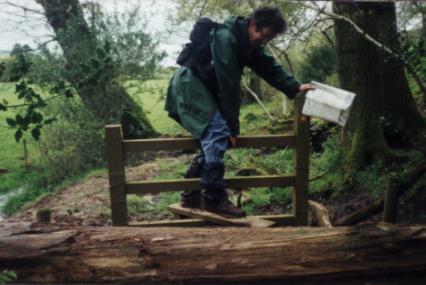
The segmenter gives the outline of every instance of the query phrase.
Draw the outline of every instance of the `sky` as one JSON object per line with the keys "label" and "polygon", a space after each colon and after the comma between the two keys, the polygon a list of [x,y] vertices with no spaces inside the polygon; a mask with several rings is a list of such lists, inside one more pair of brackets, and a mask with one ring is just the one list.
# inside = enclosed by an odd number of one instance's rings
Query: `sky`
{"label": "sky", "polygon": [[[10,51],[16,43],[25,44],[35,47],[37,42],[42,43],[50,39],[53,33],[42,14],[41,6],[34,0],[16,0],[4,1],[0,0],[0,51]],[[170,0],[97,0],[104,8],[108,12],[118,11],[123,12],[127,11],[136,5],[140,5],[142,13],[146,13],[148,16],[147,30],[156,37],[160,37],[160,48],[164,50],[168,53],[168,57],[163,60],[162,64],[166,66],[174,65],[176,57],[182,46],[187,40],[189,29],[184,27],[180,33],[175,33],[171,36],[165,33],[170,26],[168,20],[168,14],[175,10],[175,3]],[[15,6],[15,5],[23,7],[28,11]]]}
{"label": "sky", "polygon": [[[0,0],[0,53],[3,51],[10,51],[13,47],[15,43],[26,44],[35,47],[37,42],[42,43],[50,39],[53,34],[43,15],[41,6],[34,0]],[[101,4],[107,12],[111,13],[115,10],[122,12],[129,11],[134,5],[140,5],[142,13],[146,13],[148,21],[146,30],[156,37],[160,39],[160,49],[165,50],[168,55],[161,63],[165,66],[175,65],[176,58],[184,43],[188,41],[188,37],[192,23],[183,24],[179,29],[171,34],[165,32],[171,27],[168,20],[168,15],[176,10],[176,3],[172,0],[90,0]],[[25,7],[26,11],[16,6]],[[80,0],[81,4],[87,0]],[[413,26],[414,22],[408,26]]]}

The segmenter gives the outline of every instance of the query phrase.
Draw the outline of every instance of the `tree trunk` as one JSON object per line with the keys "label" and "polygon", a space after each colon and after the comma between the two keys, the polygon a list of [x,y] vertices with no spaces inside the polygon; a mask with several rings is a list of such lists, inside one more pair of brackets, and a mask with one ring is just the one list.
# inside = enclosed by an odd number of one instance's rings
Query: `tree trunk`
{"label": "tree trunk", "polygon": [[[384,109],[384,129],[385,139],[391,147],[398,147],[411,146],[421,142],[418,137],[425,125],[425,121],[418,110],[408,84],[403,65],[396,59],[383,55],[382,65],[383,73],[383,89],[384,99],[383,103]],[[378,11],[377,13],[378,27],[379,32],[378,37],[379,41],[396,50],[400,50],[399,43],[399,36],[397,28],[397,22],[395,4],[393,1],[386,3],[382,3],[377,7]]]}
{"label": "tree trunk", "polygon": [[[385,159],[391,156],[391,151],[385,137],[391,139],[387,130],[397,130],[405,135],[405,142],[414,139],[419,129],[424,127],[424,120],[416,108],[409,89],[402,65],[394,61],[385,58],[382,52],[367,41],[346,22],[337,20],[335,24],[337,56],[337,66],[340,84],[343,88],[357,93],[352,112],[344,131],[344,142],[349,150],[349,165],[355,168],[360,168],[369,164],[378,158]],[[385,40],[381,36],[386,33],[385,44],[390,44],[389,39],[396,40],[397,35],[394,3],[374,2],[341,3],[334,2],[333,9],[335,13],[348,17],[374,38]],[[383,129],[386,125],[386,137]]]}
{"label": "tree trunk", "polygon": [[[124,134],[126,138],[150,137],[156,133],[153,128],[142,109],[119,83],[117,83],[117,77],[112,70],[104,69],[101,74],[94,74],[93,70],[89,71],[82,65],[90,63],[92,59],[96,57],[96,50],[99,46],[96,36],[91,32],[84,17],[83,11],[78,0],[36,0],[44,9],[47,20],[55,32],[57,40],[63,51],[67,64],[67,68],[66,79],[75,86],[79,95],[87,108],[106,124],[115,123],[120,122],[123,126]],[[99,80],[95,83],[88,79],[95,76]]]}
{"label": "tree trunk", "polygon": [[4,223],[1,227],[0,242],[0,270],[14,270],[18,276],[17,283],[114,283],[163,284],[170,282],[181,284],[208,282],[216,281],[225,284],[246,281],[263,283],[267,281],[283,284],[278,282],[288,281],[284,284],[315,284],[314,280],[320,280],[325,284],[337,284],[326,280],[341,280],[340,284],[366,284],[346,282],[353,280],[359,280],[361,276],[369,276],[370,280],[381,275],[395,274],[400,277],[409,272],[412,276],[426,269],[426,229],[425,225],[411,226],[394,226],[386,224],[370,224],[352,228],[289,228],[262,229],[256,228],[192,228],[80,227],[69,230],[44,226],[44,229],[26,226],[19,228]]}

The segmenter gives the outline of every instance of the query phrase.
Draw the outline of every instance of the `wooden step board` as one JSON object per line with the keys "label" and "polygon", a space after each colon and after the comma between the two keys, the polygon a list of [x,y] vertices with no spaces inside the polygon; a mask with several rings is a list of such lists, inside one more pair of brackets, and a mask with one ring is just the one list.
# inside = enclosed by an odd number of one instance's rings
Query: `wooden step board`
{"label": "wooden step board", "polygon": [[168,208],[172,213],[193,218],[200,219],[216,224],[226,226],[252,227],[264,228],[274,226],[275,222],[254,217],[236,218],[226,218],[214,213],[209,212],[199,209],[195,209],[182,207],[178,202],[169,206]]}

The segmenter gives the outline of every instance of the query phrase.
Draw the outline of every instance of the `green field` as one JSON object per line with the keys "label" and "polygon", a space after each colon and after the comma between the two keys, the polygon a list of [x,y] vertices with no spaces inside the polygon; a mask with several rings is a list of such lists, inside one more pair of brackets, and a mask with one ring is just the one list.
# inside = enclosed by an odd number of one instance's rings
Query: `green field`
{"label": "green field", "polygon": [[126,86],[130,93],[143,108],[154,128],[159,132],[166,135],[178,135],[187,134],[174,120],[168,117],[167,113],[164,109],[164,103],[167,87],[169,80],[168,78],[161,79],[149,80],[142,83],[132,81],[127,83]]}

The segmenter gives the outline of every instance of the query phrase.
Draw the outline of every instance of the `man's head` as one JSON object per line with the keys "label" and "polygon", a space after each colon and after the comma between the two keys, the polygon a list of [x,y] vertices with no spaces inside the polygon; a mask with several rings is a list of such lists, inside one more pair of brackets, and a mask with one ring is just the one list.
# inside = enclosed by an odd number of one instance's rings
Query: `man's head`
{"label": "man's head", "polygon": [[248,31],[249,39],[252,46],[261,46],[265,45],[271,40],[278,34],[285,32],[287,25],[281,13],[277,8],[273,7],[263,7],[257,9],[253,11],[249,18]]}

